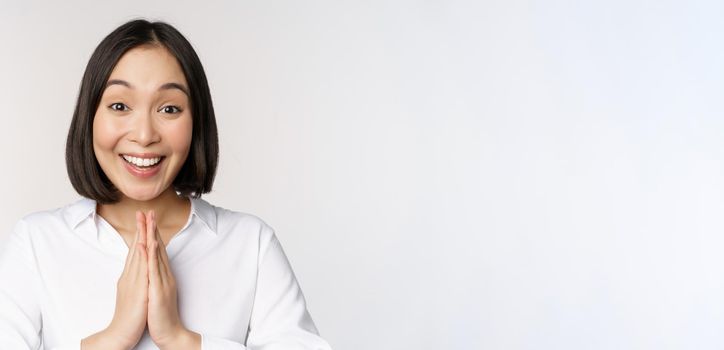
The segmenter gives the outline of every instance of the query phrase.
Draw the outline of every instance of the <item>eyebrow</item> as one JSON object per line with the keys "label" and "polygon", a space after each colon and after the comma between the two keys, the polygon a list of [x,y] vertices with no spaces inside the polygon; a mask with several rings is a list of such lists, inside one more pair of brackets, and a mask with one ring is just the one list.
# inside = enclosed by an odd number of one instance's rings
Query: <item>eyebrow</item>
{"label": "eyebrow", "polygon": [[[190,96],[187,88],[183,85],[178,83],[173,82],[169,82],[162,85],[159,89],[159,91],[163,90],[176,89],[180,90],[188,96]],[[107,88],[112,85],[121,85],[131,89],[135,88],[128,82],[123,80],[117,79],[112,79],[107,82],[105,87]]]}

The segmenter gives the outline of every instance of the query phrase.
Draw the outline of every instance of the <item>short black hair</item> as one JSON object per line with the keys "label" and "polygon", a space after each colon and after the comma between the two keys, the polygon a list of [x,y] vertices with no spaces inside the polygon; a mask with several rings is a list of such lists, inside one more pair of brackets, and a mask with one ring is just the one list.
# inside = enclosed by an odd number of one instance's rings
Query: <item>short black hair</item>
{"label": "short black hair", "polygon": [[85,69],[66,143],[66,167],[72,185],[79,194],[103,204],[114,203],[120,199],[120,192],[111,182],[101,168],[95,156],[93,145],[93,120],[111,72],[124,53],[141,45],[160,45],[167,49],[177,60],[186,78],[189,90],[192,119],[192,138],[188,156],[173,182],[174,189],[182,195],[196,198],[211,191],[218,162],[218,135],[213,106],[207,79],[202,65],[192,46],[180,32],[171,25],[160,21],[152,22],[142,19],[134,19],[120,26],[104,38],[95,49]]}

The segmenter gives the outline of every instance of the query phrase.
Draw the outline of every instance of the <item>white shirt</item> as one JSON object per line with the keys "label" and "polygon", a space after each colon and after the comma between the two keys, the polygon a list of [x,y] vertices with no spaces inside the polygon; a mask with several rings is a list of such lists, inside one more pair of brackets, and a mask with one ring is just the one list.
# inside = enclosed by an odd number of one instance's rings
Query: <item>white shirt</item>
{"label": "white shirt", "polygon": [[[304,297],[287,258],[272,228],[258,217],[213,206],[201,199],[191,198],[191,215],[186,224],[169,242],[166,249],[177,286],[178,306],[181,321],[187,329],[201,334],[203,350],[232,350],[331,349],[328,343],[320,337],[307,309]],[[121,235],[96,212],[96,202],[85,198],[63,208],[30,214],[19,221],[0,251],[0,350],[35,349],[74,350],[80,349],[81,340],[107,327],[112,319],[115,308],[117,282],[123,270],[129,249]],[[146,331],[134,349],[158,349]]]}

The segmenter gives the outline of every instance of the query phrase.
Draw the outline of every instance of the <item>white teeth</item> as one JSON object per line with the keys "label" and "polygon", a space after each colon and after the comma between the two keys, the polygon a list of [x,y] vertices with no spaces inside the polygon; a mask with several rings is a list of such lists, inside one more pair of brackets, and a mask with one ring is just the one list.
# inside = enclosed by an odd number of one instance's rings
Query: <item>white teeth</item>
{"label": "white teeth", "polygon": [[149,158],[140,158],[126,155],[122,155],[123,158],[128,162],[140,167],[147,167],[155,165],[161,160],[161,157]]}

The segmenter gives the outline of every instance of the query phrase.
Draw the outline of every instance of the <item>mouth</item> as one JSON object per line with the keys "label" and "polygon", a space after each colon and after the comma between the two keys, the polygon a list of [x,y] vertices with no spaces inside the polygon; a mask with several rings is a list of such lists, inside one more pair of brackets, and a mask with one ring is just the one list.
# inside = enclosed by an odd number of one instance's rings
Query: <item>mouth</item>
{"label": "mouth", "polygon": [[166,157],[159,155],[149,155],[137,156],[125,154],[120,154],[119,156],[124,163],[127,170],[133,175],[138,177],[145,178],[155,175],[159,170],[161,165]]}

